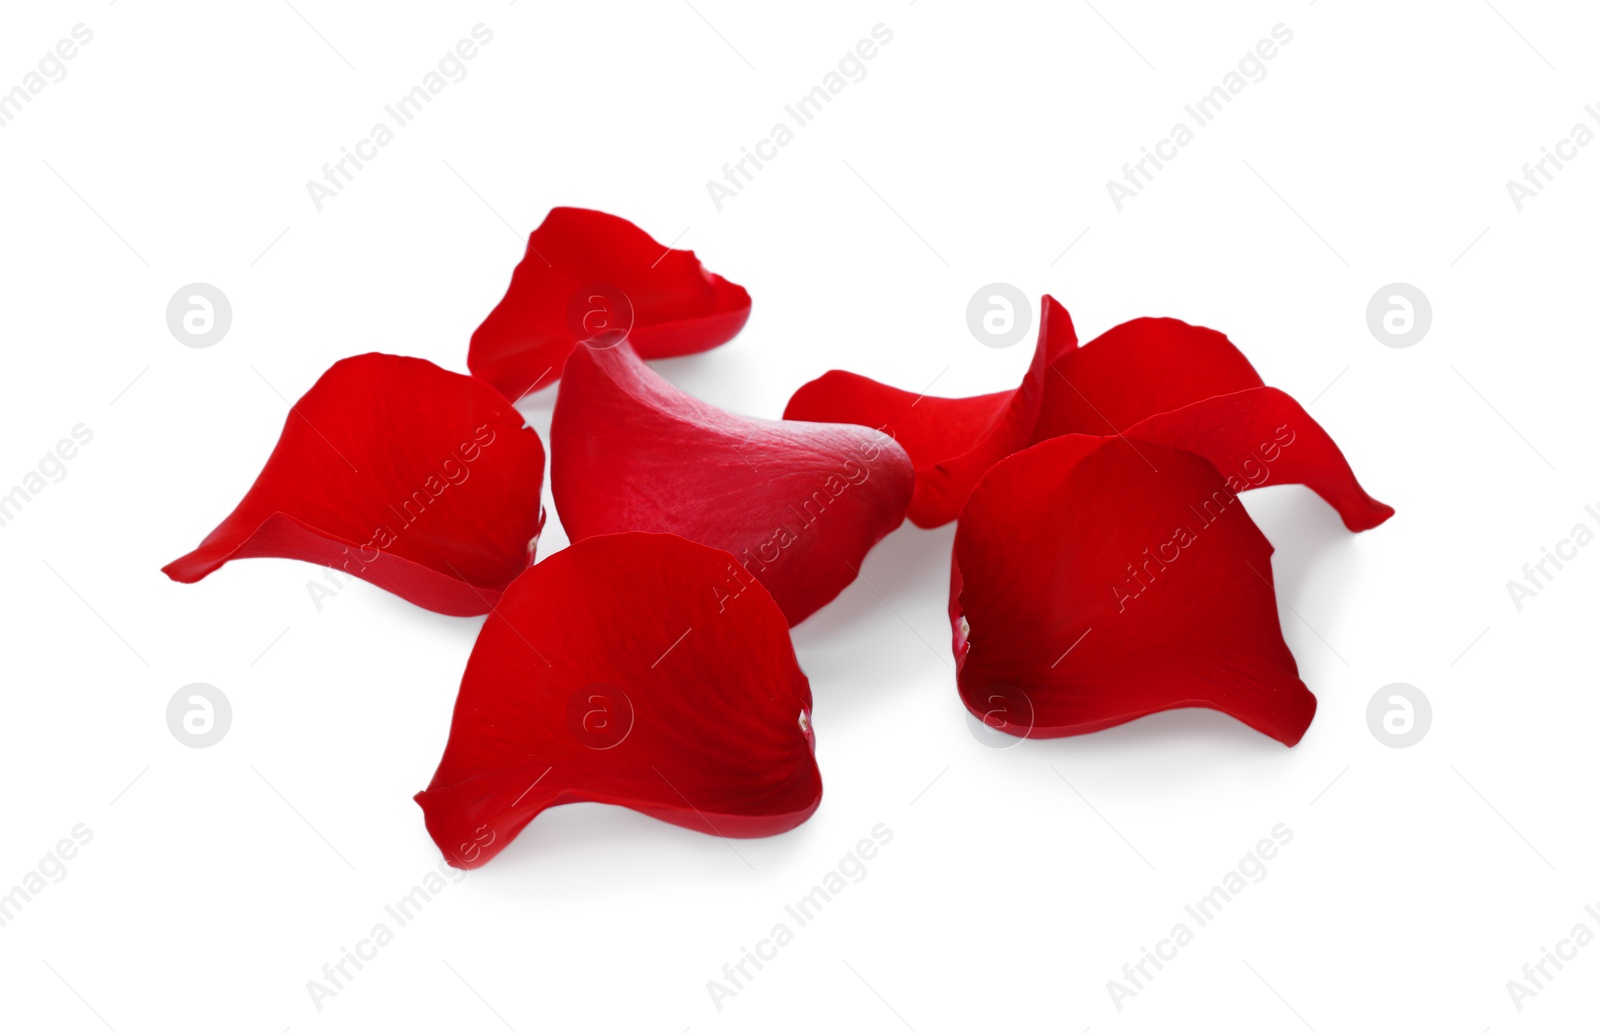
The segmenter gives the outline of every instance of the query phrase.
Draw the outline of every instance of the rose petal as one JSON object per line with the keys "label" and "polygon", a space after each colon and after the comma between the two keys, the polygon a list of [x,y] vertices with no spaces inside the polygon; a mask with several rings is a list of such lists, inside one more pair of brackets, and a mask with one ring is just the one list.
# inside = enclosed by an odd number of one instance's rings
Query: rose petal
{"label": "rose petal", "polygon": [[1302,738],[1317,701],[1297,677],[1297,667],[1281,635],[1270,562],[1272,548],[1214,467],[1202,457],[1151,443],[1076,435],[1047,440],[996,464],[975,488],[959,521],[955,538],[951,607],[961,697],[970,711],[997,729],[1033,738],[1073,735],[1107,728],[1151,713],[1181,707],[1208,707],[1225,713],[1290,746]]}
{"label": "rose petal", "polygon": [[903,521],[912,490],[913,472],[905,451],[886,435],[858,425],[751,419],[721,411],[674,388],[623,344],[614,348],[580,347],[570,356],[551,425],[552,491],[563,526],[572,540],[627,531],[669,532],[734,554],[743,568],[715,586],[718,594],[737,590],[742,579],[759,578],[794,625],[828,602],[855,578],[865,553]]}
{"label": "rose petal", "polygon": [[750,297],[744,288],[704,269],[692,251],[667,248],[626,219],[598,211],[557,206],[530,236],[526,255],[514,271],[507,294],[472,335],[467,365],[475,375],[488,381],[514,400],[559,378],[566,358],[576,342],[599,335],[611,344],[625,336],[645,358],[662,358],[701,352],[725,343],[738,333],[749,317]]}
{"label": "rose petal", "polygon": [[373,353],[339,361],[292,408],[279,440],[256,481],[232,513],[193,551],[162,568],[176,582],[194,583],[235,558],[282,557],[326,565],[371,582],[425,608],[454,616],[487,613],[503,588],[528,565],[543,518],[540,502],[545,456],[540,440],[507,400],[487,384],[419,359]]}
{"label": "rose petal", "polygon": [[725,837],[754,837],[781,833],[805,821],[820,804],[821,780],[813,755],[810,686],[798,666],[782,612],[758,583],[720,602],[710,589],[723,582],[734,562],[732,555],[670,535],[626,534],[585,539],[537,564],[513,583],[477,639],[464,675],[444,756],[428,788],[417,796],[430,834],[453,867],[477,868],[498,853],[541,811],[560,804],[589,801],[625,806],[669,823]]}
{"label": "rose petal", "polygon": [[1067,310],[1047,294],[1042,300],[1040,326],[1033,360],[1020,386],[1012,391],[954,399],[915,394],[848,372],[833,370],[797,389],[784,412],[785,419],[856,423],[884,430],[904,446],[916,468],[916,486],[909,517],[917,526],[936,527],[956,518],[972,487],[991,465],[1030,443],[1046,388],[1047,368],[1077,348],[1076,334]]}
{"label": "rose petal", "polygon": [[1224,474],[1232,492],[1287,482],[1307,485],[1334,507],[1350,530],[1359,532],[1379,525],[1393,515],[1395,509],[1369,496],[1358,482],[1344,455],[1328,434],[1293,398],[1275,388],[1261,387],[1216,396],[1142,420],[1126,429],[1127,438],[1181,448],[1205,457]]}
{"label": "rose petal", "polygon": [[1121,324],[1054,361],[1044,383],[1044,396],[1032,442],[1070,433],[1109,434],[1123,431],[1141,419],[1217,395],[1263,386],[1262,380],[1241,352],[1222,333],[1169,318],[1140,318]]}

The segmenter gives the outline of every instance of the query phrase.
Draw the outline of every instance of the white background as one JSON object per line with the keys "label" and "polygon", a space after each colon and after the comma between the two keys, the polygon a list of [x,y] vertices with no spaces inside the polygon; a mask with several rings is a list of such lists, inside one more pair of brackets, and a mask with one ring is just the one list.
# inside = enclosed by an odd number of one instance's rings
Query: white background
{"label": "white background", "polygon": [[[0,490],[12,487],[78,422],[95,438],[0,534],[5,593],[0,890],[23,878],[79,822],[94,839],[0,934],[0,1024],[14,1030],[881,1029],[1571,1030],[1596,1011],[1600,945],[1589,945],[1518,1012],[1505,985],[1598,905],[1593,630],[1600,547],[1584,551],[1518,611],[1505,586],[1600,503],[1593,462],[1595,203],[1600,147],[1588,147],[1518,212],[1505,187],[1600,101],[1591,51],[1600,20],[1585,4],[1544,2],[985,3],[631,4],[124,3],[8,4],[0,37],[0,88],[11,88],[78,22],[95,38],[1,133]],[[752,414],[776,417],[795,386],[833,366],[948,395],[1015,386],[1032,347],[981,348],[964,326],[967,298],[993,280],[1061,298],[1085,339],[1135,315],[1172,315],[1227,331],[1270,382],[1311,405],[1373,494],[1399,509],[1386,526],[1355,537],[1307,490],[1277,487],[1246,498],[1273,543],[1284,633],[1321,708],[1292,751],[1213,712],[1174,712],[1094,735],[990,750],[971,735],[952,680],[945,609],[951,530],[900,529],[871,554],[859,582],[794,633],[814,694],[823,807],[797,831],[736,846],[598,804],[549,811],[491,864],[450,885],[319,1012],[305,986],[440,861],[413,801],[440,757],[459,676],[481,620],[437,617],[359,582],[315,608],[305,588],[317,570],[288,560],[236,563],[194,587],[169,583],[158,567],[196,545],[248,488],[295,398],[336,358],[373,349],[421,356],[463,372],[469,333],[500,297],[529,229],[562,203],[617,212],[750,288],[753,318],[728,347],[657,367],[692,394]],[[319,213],[304,188],[481,21],[495,36],[453,85]],[[895,834],[867,871],[718,1012],[706,988],[879,822]],[[1119,1011],[1106,988],[1279,822],[1295,836],[1254,884]],[[844,92],[720,213],[705,189],[881,21],[895,37]],[[1105,189],[1280,22],[1295,35],[1254,82],[1120,213]],[[233,302],[233,329],[211,349],[183,348],[165,327],[167,298],[193,280],[217,284]],[[218,746],[189,749],[167,731],[166,701],[188,682],[214,683],[232,700],[234,725]],[[1368,732],[1367,701],[1389,682],[1413,683],[1433,701],[1434,725],[1419,745],[1393,750]],[[1385,348],[1366,329],[1367,299],[1395,280],[1427,293],[1434,325],[1414,348]],[[552,392],[522,406],[543,436]],[[565,544],[554,518],[540,552]]]}

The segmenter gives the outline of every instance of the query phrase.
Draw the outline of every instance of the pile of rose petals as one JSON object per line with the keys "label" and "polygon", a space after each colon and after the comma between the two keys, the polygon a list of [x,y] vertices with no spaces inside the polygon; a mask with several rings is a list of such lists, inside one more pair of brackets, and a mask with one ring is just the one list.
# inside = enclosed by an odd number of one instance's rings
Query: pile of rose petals
{"label": "pile of rose petals", "polygon": [[[1353,532],[1378,526],[1394,512],[1362,490],[1339,447],[1293,398],[1267,385],[1225,335],[1171,319],[1134,319],[1081,346],[1066,309],[1044,296],[1034,359],[1017,390],[955,400],[923,396],[835,370],[796,390],[780,421],[723,412],[673,387],[642,360],[704,351],[730,340],[749,318],[749,293],[614,215],[557,207],[533,234],[504,298],[472,336],[467,377],[418,359],[372,353],[337,361],[292,408],[277,445],[244,498],[198,548],[163,568],[174,581],[196,582],[235,558],[289,557],[337,568],[442,614],[487,615],[462,678],[447,746],[429,787],[417,795],[430,834],[452,866],[481,866],[546,808],[582,800],[620,805],[687,828],[727,837],[768,836],[802,824],[821,803],[808,685],[787,630],[827,604],[856,578],[866,553],[907,518],[925,528],[956,520],[949,601],[959,696],[993,730],[1033,739],[1089,733],[1168,708],[1212,707],[1291,747],[1303,736],[1317,708],[1280,633],[1269,544],[1237,497],[1260,485],[1303,484],[1324,498]],[[549,442],[552,495],[572,546],[536,563],[546,451],[512,401],[561,379]]]}

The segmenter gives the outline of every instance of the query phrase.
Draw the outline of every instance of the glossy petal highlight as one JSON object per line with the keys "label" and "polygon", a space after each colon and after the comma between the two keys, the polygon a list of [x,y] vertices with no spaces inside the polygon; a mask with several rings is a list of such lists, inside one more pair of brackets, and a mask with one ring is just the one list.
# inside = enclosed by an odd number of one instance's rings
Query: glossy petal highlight
{"label": "glossy petal highlight", "polygon": [[740,561],[717,584],[717,593],[736,592],[742,583],[758,578],[794,624],[830,601],[854,579],[867,552],[902,522],[912,493],[913,471],[905,451],[885,434],[855,424],[760,420],[727,413],[685,394],[663,380],[624,344],[612,348],[580,347],[570,356],[551,426],[552,490],[563,526],[572,540],[627,531],[667,532],[730,552]]}

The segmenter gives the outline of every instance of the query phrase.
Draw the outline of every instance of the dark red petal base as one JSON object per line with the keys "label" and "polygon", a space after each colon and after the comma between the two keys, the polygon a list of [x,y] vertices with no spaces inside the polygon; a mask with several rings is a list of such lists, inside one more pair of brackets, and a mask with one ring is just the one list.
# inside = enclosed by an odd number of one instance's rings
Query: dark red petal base
{"label": "dark red petal base", "polygon": [[1093,732],[1169,708],[1206,707],[1222,711],[1288,746],[1299,741],[1312,719],[1317,701],[1298,678],[1296,664],[1282,638],[1272,580],[1271,547],[1211,462],[1190,453],[1147,442],[1069,434],[1031,447],[995,465],[972,492],[955,536],[950,608],[961,697],[971,712],[997,729],[1037,739]]}
{"label": "dark red petal base", "polygon": [[559,804],[590,801],[624,806],[673,824],[724,837],[755,837],[781,833],[805,821],[819,806],[822,786],[813,755],[810,685],[798,666],[782,613],[760,584],[720,601],[714,593],[733,561],[729,554],[670,535],[625,534],[585,539],[537,564],[511,585],[477,640],[463,678],[445,753],[429,787],[417,796],[430,834],[451,866],[474,869],[496,855],[540,812]]}

